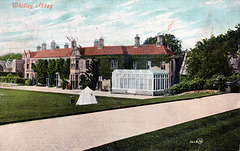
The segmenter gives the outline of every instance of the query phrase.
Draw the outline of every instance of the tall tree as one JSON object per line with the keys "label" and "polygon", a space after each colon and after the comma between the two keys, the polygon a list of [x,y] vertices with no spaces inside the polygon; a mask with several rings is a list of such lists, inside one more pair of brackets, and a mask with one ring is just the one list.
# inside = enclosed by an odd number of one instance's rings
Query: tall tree
{"label": "tall tree", "polygon": [[[181,41],[182,40],[180,40],[173,35],[171,34],[163,34],[163,39],[164,39],[163,43],[164,45],[169,47],[174,53],[179,54],[183,54],[182,50]],[[157,36],[153,37],[150,37],[146,39],[143,43],[144,45],[149,44],[156,44],[157,40]]]}
{"label": "tall tree", "polygon": [[60,79],[62,80],[64,87],[66,84],[67,79],[69,79],[70,71],[70,61],[69,57],[65,62],[64,59],[60,58],[61,59],[57,59],[56,62],[56,72],[58,72],[60,76]]}
{"label": "tall tree", "polygon": [[53,60],[49,60],[49,63],[47,71],[48,75],[49,81],[50,86],[55,86],[56,71],[56,62],[53,58]]}
{"label": "tall tree", "polygon": [[236,30],[229,30],[226,34],[222,34],[218,36],[212,36],[212,37],[208,39],[204,39],[201,41],[197,42],[195,48],[190,51],[189,56],[187,63],[188,69],[187,67],[188,76],[191,78],[199,77],[205,79],[210,78],[214,75],[218,74],[226,76],[231,76],[233,73],[233,69],[231,65],[229,60],[236,55],[237,50],[240,43],[240,25],[236,25]]}
{"label": "tall tree", "polygon": [[47,72],[48,65],[48,61],[46,60],[40,60],[42,59],[38,60],[38,61],[37,65],[36,65],[32,63],[32,68],[34,71],[35,73],[36,71],[36,79],[37,79],[39,83],[44,84],[46,84],[46,79],[48,75]]}

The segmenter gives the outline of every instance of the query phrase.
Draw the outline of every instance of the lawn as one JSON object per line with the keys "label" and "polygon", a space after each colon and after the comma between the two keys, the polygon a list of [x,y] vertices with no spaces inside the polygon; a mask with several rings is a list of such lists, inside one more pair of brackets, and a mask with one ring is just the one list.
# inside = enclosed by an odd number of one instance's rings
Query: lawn
{"label": "lawn", "polygon": [[188,122],[156,131],[133,137],[125,139],[111,143],[101,146],[90,149],[88,150],[93,151],[119,151],[123,150],[136,151],[134,150],[143,151],[147,150],[156,151],[177,151],[175,150],[184,151],[188,150],[193,151],[238,151],[240,146],[240,109],[236,109],[228,112],[223,113],[200,119]]}
{"label": "lawn", "polygon": [[[113,109],[123,108],[144,105],[149,104],[169,102],[173,101],[190,99],[193,98],[202,97],[219,94],[221,93],[204,93],[188,94],[176,96],[156,98],[143,100],[122,98],[106,97],[97,97],[98,104],[91,105],[77,106],[70,104],[70,94],[63,94],[51,93],[37,92],[18,90],[0,89],[0,125],[11,123],[26,121],[40,119],[56,117],[70,115],[80,114]],[[75,95],[77,100],[79,96]]]}

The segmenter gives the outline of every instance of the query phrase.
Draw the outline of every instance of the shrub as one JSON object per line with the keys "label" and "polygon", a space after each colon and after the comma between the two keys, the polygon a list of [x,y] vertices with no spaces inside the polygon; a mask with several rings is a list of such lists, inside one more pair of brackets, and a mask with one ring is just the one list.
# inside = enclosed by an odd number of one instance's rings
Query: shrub
{"label": "shrub", "polygon": [[26,84],[25,83],[25,79],[21,78],[20,77],[15,75],[11,73],[10,73],[6,76],[0,76],[0,82],[9,83]]}
{"label": "shrub", "polygon": [[25,85],[32,85],[32,79],[28,79],[25,81]]}

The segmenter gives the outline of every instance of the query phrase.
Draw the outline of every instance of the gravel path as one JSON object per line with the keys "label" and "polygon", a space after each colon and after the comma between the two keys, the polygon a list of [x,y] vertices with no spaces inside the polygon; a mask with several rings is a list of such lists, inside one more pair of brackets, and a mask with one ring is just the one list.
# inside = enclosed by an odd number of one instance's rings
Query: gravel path
{"label": "gravel path", "polygon": [[133,136],[156,130],[181,123],[204,117],[219,113],[238,108],[240,107],[240,94],[226,94],[222,95],[208,97],[197,99],[175,102],[151,105],[122,109],[72,116],[50,119],[5,125],[0,127],[0,151],[14,151],[18,150],[25,151],[36,151],[75,151],[82,150],[108,143],[114,141]]}

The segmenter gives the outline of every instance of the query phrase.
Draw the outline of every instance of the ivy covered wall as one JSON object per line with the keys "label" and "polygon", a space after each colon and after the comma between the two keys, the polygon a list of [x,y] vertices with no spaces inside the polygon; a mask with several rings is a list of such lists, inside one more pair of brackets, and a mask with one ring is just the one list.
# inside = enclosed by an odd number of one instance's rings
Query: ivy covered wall
{"label": "ivy covered wall", "polygon": [[97,59],[99,62],[99,72],[103,79],[110,79],[113,71],[113,69],[111,69],[111,60],[118,60],[118,69],[133,69],[133,62],[137,62],[137,68],[140,69],[146,69],[146,62],[148,61],[152,61],[152,66],[161,66],[161,62],[164,61],[167,63],[170,61],[170,56],[168,55],[105,55],[101,56],[81,56],[82,59],[89,59],[89,58],[93,59]]}

